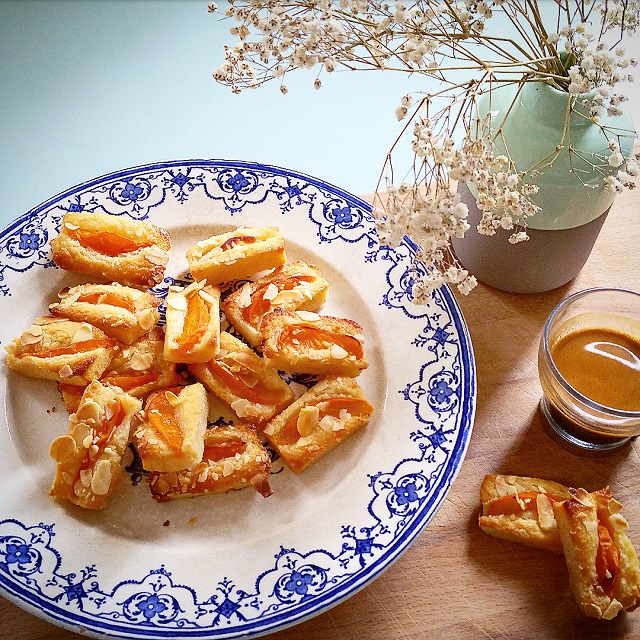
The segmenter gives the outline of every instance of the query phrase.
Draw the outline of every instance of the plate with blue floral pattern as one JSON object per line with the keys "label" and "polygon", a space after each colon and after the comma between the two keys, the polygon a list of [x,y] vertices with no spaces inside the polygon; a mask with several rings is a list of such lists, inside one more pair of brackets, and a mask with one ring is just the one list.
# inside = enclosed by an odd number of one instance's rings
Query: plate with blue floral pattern
{"label": "plate with blue floral pattern", "polygon": [[254,163],[217,160],[184,160],[157,163],[118,171],[72,187],[23,215],[0,233],[0,342],[5,346],[45,312],[59,290],[78,279],[54,266],[49,247],[65,212],[103,212],[151,222],[170,231],[172,246],[165,281],[155,289],[161,297],[173,281],[187,277],[186,249],[212,234],[239,226],[278,226],[285,239],[288,258],[305,260],[318,266],[331,286],[322,313],[355,320],[363,326],[369,367],[357,379],[376,411],[369,424],[299,476],[274,456],[270,483],[274,493],[266,499],[251,489],[160,504],[152,499],[140,468],[130,467],[107,508],[96,513],[60,503],[47,496],[56,466],[48,454],[50,441],[67,431],[69,419],[55,384],[22,376],[8,369],[3,357],[0,422],[0,593],[23,608],[55,624],[98,638],[149,639],[166,637],[212,639],[254,637],[298,623],[336,605],[372,581],[401,554],[424,529],[444,499],[462,463],[471,434],[476,398],[474,357],[466,325],[452,292],[444,286],[423,306],[411,302],[413,245],[408,241],[393,250],[378,244],[370,205],[339,188],[298,172]]}

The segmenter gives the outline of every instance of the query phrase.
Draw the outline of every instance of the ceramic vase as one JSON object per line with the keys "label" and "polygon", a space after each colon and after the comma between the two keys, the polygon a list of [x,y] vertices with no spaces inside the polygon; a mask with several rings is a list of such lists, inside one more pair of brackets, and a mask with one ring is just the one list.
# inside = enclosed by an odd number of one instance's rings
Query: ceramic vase
{"label": "ceramic vase", "polygon": [[617,140],[625,157],[631,153],[635,136],[632,122],[628,116],[602,116],[596,125],[588,116],[590,95],[579,96],[569,111],[569,93],[557,89],[544,82],[531,81],[519,87],[512,85],[494,89],[480,100],[479,115],[489,120],[493,136],[501,127],[501,134],[494,139],[496,156],[508,152],[518,171],[536,169],[536,178],[527,180],[539,186],[539,191],[531,198],[541,210],[527,220],[528,241],[512,244],[507,240],[513,232],[501,229],[493,236],[480,235],[476,229],[482,214],[476,205],[475,194],[466,184],[459,184],[458,191],[469,208],[468,220],[471,226],[463,238],[454,240],[452,244],[459,261],[480,281],[499,289],[519,293],[536,293],[554,289],[568,282],[576,276],[588,258],[616,195],[605,190],[604,175],[617,173],[617,169],[608,165],[609,140]]}

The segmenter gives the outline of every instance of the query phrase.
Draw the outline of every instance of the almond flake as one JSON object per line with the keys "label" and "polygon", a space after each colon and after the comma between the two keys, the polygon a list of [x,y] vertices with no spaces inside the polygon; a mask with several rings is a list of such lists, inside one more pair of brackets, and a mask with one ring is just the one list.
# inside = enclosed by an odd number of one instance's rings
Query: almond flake
{"label": "almond flake", "polygon": [[58,375],[62,378],[66,378],[65,379],[73,376],[74,374],[72,368],[67,364],[66,364],[58,371]]}
{"label": "almond flake", "polygon": [[544,493],[539,493],[536,497],[536,503],[540,526],[544,530],[552,529],[557,527],[553,510],[553,507],[548,497]]}
{"label": "almond flake", "polygon": [[153,354],[149,352],[135,352],[130,359],[129,363],[129,367],[134,371],[142,371],[146,370],[150,368],[154,360]]}
{"label": "almond flake", "polygon": [[247,399],[239,398],[234,401],[230,405],[232,410],[237,414],[239,418],[248,417],[254,412],[251,411],[252,405]]}
{"label": "almond flake", "polygon": [[214,305],[218,304],[218,300],[213,296],[211,294],[204,290],[200,290],[199,293],[200,297],[206,302],[210,305],[214,306]]}
{"label": "almond flake", "polygon": [[90,324],[86,323],[82,323],[78,329],[75,332],[71,340],[71,344],[87,341],[93,339],[93,328]]}
{"label": "almond flake", "polygon": [[250,284],[246,283],[239,291],[237,302],[238,307],[242,309],[250,306],[252,302],[251,297],[252,290]]}
{"label": "almond flake", "polygon": [[171,391],[167,391],[165,395],[168,402],[174,407],[178,406],[181,402],[181,398],[173,392]]}
{"label": "almond flake", "polygon": [[80,229],[80,226],[67,222],[65,222],[65,228],[70,230],[73,231]]}
{"label": "almond flake", "polygon": [[296,305],[301,303],[304,299],[304,295],[299,290],[295,289],[285,290],[280,292],[271,302],[273,306],[277,306],[282,305],[288,303]]}
{"label": "almond flake", "polygon": [[628,523],[624,516],[618,513],[611,515],[609,521],[612,527],[616,532],[621,533],[625,531],[628,527]]}
{"label": "almond flake", "polygon": [[321,316],[314,312],[303,310],[298,310],[296,313],[299,318],[304,321],[309,322],[316,322],[320,320]]}
{"label": "almond flake", "polygon": [[70,434],[66,434],[58,437],[50,444],[49,455],[57,462],[63,462],[66,460],[76,452],[77,447],[75,439]]}
{"label": "almond flake", "polygon": [[349,354],[344,348],[334,343],[331,347],[331,357],[335,359],[343,359],[349,355]]}
{"label": "almond flake", "polygon": [[228,460],[224,460],[222,463],[222,472],[224,477],[226,477],[232,474],[234,470],[234,464]]}
{"label": "almond flake", "polygon": [[168,259],[168,253],[159,248],[157,245],[154,245],[145,249],[145,258],[153,264],[160,266],[166,266]]}
{"label": "almond flake", "polygon": [[258,355],[250,351],[232,351],[226,356],[226,360],[230,360],[255,373],[260,373],[264,367],[264,363]]}
{"label": "almond flake", "polygon": [[188,285],[182,292],[184,296],[190,296],[199,291],[205,284],[205,280],[200,281],[195,281]]}
{"label": "almond flake", "polygon": [[181,294],[170,294],[167,298],[167,304],[173,309],[186,312],[188,307],[187,300],[185,296]]}
{"label": "almond flake", "polygon": [[20,338],[22,345],[27,345],[36,344],[42,341],[44,336],[44,333],[41,327],[37,325],[34,325],[29,329],[23,332]]}
{"label": "almond flake", "polygon": [[304,437],[311,435],[316,430],[319,425],[319,410],[317,406],[305,406],[300,410],[297,421],[297,429],[300,435]]}
{"label": "almond flake", "polygon": [[80,471],[80,481],[83,487],[87,488],[91,485],[93,473],[91,469],[84,469]]}
{"label": "almond flake", "polygon": [[270,283],[266,289],[263,295],[263,300],[273,301],[279,293],[279,289],[274,283]]}
{"label": "almond flake", "polygon": [[151,308],[145,308],[140,314],[138,318],[138,323],[141,328],[145,331],[149,331],[156,323],[156,318],[154,312]]}
{"label": "almond flake", "polygon": [[311,360],[322,360],[323,358],[323,350],[309,349],[307,355],[310,361]]}
{"label": "almond flake", "polygon": [[334,424],[338,419],[331,415],[325,415],[319,422],[320,427],[325,431],[329,431],[333,430]]}
{"label": "almond flake", "polygon": [[246,387],[251,389],[255,387],[259,381],[259,378],[251,373],[238,373],[238,376],[242,382]]}
{"label": "almond flake", "polygon": [[339,414],[339,419],[344,422],[348,421],[352,416],[351,415],[347,409],[341,408]]}
{"label": "almond flake", "polygon": [[111,465],[109,461],[104,459],[97,462],[91,481],[91,489],[94,494],[99,495],[106,495],[109,490],[112,478]]}
{"label": "almond flake", "polygon": [[308,436],[304,437],[301,437],[297,439],[296,446],[302,448],[303,448],[310,444],[314,443],[314,437],[312,436]]}
{"label": "almond flake", "polygon": [[78,422],[90,420],[97,422],[102,414],[102,406],[92,399],[86,399],[79,407],[76,413],[76,419]]}
{"label": "almond flake", "polygon": [[274,426],[270,423],[264,427],[263,432],[266,435],[273,435],[275,431],[275,430]]}

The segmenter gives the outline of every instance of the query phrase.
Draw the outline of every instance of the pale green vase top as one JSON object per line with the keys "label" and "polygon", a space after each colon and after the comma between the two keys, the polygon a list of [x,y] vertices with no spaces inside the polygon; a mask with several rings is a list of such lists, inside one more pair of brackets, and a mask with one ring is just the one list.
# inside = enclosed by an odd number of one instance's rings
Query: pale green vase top
{"label": "pale green vase top", "polygon": [[[538,170],[539,174],[534,177],[526,176],[525,181],[539,186],[539,192],[531,198],[542,210],[527,220],[527,226],[538,229],[568,229],[588,223],[603,214],[613,203],[616,194],[604,190],[604,176],[616,174],[618,170],[608,164],[610,140],[618,141],[625,158],[631,153],[635,137],[633,124],[629,116],[608,116],[605,109],[598,124],[586,117],[590,95],[580,96],[574,104],[574,111],[568,112],[569,94],[555,88],[544,82],[532,81],[524,84],[518,95],[519,85],[510,85],[494,89],[480,99],[479,110],[481,117],[490,114],[493,136],[501,130],[502,135],[495,136],[496,155],[505,154],[513,160],[518,171]],[[556,151],[557,145],[562,145],[561,151]]]}

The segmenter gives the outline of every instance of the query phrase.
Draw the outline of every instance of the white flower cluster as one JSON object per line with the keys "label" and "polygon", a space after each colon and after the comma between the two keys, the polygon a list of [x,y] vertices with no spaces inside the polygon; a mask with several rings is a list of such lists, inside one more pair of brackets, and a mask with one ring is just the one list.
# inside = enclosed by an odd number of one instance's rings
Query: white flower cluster
{"label": "white flower cluster", "polygon": [[[490,236],[500,229],[511,230],[510,243],[525,241],[527,220],[539,210],[531,198],[537,191],[535,171],[518,173],[508,153],[495,157],[492,140],[475,113],[479,96],[498,86],[534,79],[545,80],[572,96],[571,108],[597,123],[603,114],[620,115],[625,98],[617,88],[620,82],[632,80],[631,70],[637,63],[617,44],[611,50],[600,41],[607,31],[628,37],[640,24],[640,0],[555,0],[557,15],[546,24],[539,4],[548,0],[238,0],[229,0],[225,15],[234,21],[230,31],[238,42],[225,48],[225,58],[213,77],[236,93],[276,78],[284,95],[288,90],[283,78],[294,69],[315,69],[313,87],[321,88],[320,73],[342,69],[383,69],[429,76],[432,87],[436,81],[441,86],[415,104],[411,95],[404,96],[394,113],[398,120],[410,119],[405,127],[414,155],[413,184],[385,185],[387,192],[378,196],[384,203],[375,213],[381,243],[396,247],[406,235],[419,246],[412,296],[418,302],[443,283],[455,284],[465,294],[473,288],[476,280],[459,265],[450,249],[450,238],[463,236],[468,228],[467,209],[456,192],[456,181],[470,185],[483,216],[477,230]],[[640,168],[635,157],[626,157],[613,133],[607,157],[597,159],[604,189],[613,192],[633,187]],[[514,40],[501,32],[492,36],[489,23],[498,13],[513,25]],[[462,82],[454,72],[466,71],[468,78]],[[448,103],[434,113],[432,104]],[[391,153],[385,167],[391,169]],[[560,139],[558,150],[568,142]],[[208,10],[218,11],[213,2]]]}

